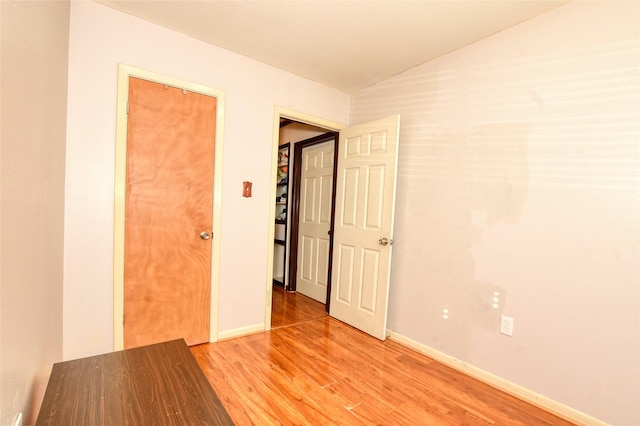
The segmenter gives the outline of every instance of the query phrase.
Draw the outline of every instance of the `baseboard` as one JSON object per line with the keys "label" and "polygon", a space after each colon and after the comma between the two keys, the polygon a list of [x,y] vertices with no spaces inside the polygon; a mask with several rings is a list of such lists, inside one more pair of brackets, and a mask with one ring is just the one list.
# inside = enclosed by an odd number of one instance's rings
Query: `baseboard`
{"label": "baseboard", "polygon": [[240,337],[265,331],[265,326],[262,322],[262,324],[257,324],[239,328],[231,330],[223,331],[218,333],[218,341],[226,340],[228,339]]}
{"label": "baseboard", "polygon": [[415,350],[445,365],[483,382],[502,391],[556,415],[566,420],[582,425],[607,426],[607,423],[532,391],[472,365],[441,352],[388,329],[387,334],[390,339]]}

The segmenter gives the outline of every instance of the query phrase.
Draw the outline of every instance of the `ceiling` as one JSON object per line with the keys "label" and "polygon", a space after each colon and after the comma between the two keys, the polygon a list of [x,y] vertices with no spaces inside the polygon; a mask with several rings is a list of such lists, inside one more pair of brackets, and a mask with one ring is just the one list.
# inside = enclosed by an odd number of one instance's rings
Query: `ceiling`
{"label": "ceiling", "polygon": [[230,1],[148,0],[138,1],[94,0],[100,3],[204,41],[349,93],[353,93],[387,78],[534,17],[569,1],[523,0],[415,0],[411,1],[391,0],[346,0],[340,1],[322,0],[255,1],[235,0]]}

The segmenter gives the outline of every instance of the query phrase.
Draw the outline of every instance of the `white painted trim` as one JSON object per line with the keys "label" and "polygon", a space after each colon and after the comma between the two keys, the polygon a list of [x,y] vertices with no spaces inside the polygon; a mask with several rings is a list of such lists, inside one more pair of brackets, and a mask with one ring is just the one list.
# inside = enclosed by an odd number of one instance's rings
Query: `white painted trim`
{"label": "white painted trim", "polygon": [[607,423],[604,422],[533,391],[511,382],[498,376],[479,368],[397,333],[387,329],[387,334],[389,339],[411,348],[443,364],[513,396],[545,410],[566,420],[582,425],[607,426]]}
{"label": "white painted trim", "polygon": [[221,90],[119,63],[118,76],[117,106],[115,175],[114,217],[114,350],[120,350],[124,348],[124,328],[123,324],[124,308],[124,232],[126,174],[127,113],[129,78],[131,76],[186,89],[190,91],[217,98],[216,113],[216,124],[214,169],[212,241],[209,342],[214,342],[218,340],[218,311],[220,255],[221,216],[223,149],[223,142],[225,115],[225,92]]}
{"label": "white painted trim", "polygon": [[264,332],[265,328],[264,324],[254,324],[254,325],[242,327],[237,329],[223,331],[218,334],[218,341],[230,339],[244,336],[252,334],[260,333]]}
{"label": "white painted trim", "polygon": [[[329,131],[338,131],[346,127],[346,125],[317,117],[282,107],[276,106],[274,112],[272,144],[270,195],[269,200],[275,200],[276,196],[277,178],[277,167],[280,127],[280,118],[285,118],[315,126],[327,129]],[[267,254],[267,263],[264,330],[267,331],[271,329],[272,291],[273,281],[274,237],[275,229],[275,210],[270,203],[269,214],[269,224]]]}
{"label": "white painted trim", "polygon": [[339,131],[347,127],[347,125],[316,117],[305,113],[282,107],[276,106],[275,109],[275,114],[277,121],[277,126],[276,130],[279,137],[279,119],[284,118],[289,119],[325,129],[329,131]]}

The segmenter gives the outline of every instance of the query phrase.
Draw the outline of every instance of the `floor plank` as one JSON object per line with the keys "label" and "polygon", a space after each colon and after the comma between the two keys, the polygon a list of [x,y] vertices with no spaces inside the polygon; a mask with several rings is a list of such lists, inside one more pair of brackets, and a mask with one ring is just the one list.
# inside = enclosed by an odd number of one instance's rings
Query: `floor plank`
{"label": "floor plank", "polygon": [[272,329],[299,323],[315,319],[326,317],[325,305],[299,293],[293,293],[287,292],[278,286],[274,286],[272,294]]}
{"label": "floor plank", "polygon": [[[233,420],[238,424],[309,424],[370,425],[385,424],[408,425],[570,425],[570,423],[450,368],[391,340],[380,341],[324,314],[323,305],[297,294],[286,302],[287,293],[276,295],[274,291],[274,314],[278,309],[278,327],[266,332],[220,342],[192,347],[192,352]],[[295,305],[306,307],[297,314],[290,308]],[[287,307],[278,305],[277,296]]]}

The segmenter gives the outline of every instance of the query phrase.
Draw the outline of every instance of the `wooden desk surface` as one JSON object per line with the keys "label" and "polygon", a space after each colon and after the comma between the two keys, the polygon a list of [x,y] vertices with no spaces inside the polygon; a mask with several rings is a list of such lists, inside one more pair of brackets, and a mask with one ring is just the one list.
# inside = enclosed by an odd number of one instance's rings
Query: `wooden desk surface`
{"label": "wooden desk surface", "polygon": [[36,425],[233,425],[232,421],[190,352],[183,339],[71,361],[54,364]]}

